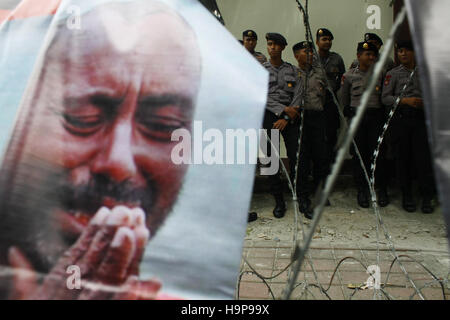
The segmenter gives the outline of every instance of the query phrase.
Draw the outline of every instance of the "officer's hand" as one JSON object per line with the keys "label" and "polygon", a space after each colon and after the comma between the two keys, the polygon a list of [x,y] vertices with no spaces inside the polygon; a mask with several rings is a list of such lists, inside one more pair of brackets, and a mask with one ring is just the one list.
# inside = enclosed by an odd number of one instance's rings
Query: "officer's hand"
{"label": "officer's hand", "polygon": [[422,108],[423,106],[423,101],[421,98],[415,97],[409,97],[407,98],[402,98],[400,104],[407,105],[408,105],[415,108]]}
{"label": "officer's hand", "polygon": [[[38,277],[31,264],[18,248],[12,248],[9,252],[9,263],[17,272],[14,277],[11,299],[20,299],[130,299],[155,298],[161,286],[157,280],[142,281],[138,279],[139,265],[149,237],[149,233],[145,223],[145,213],[139,208],[132,209],[122,206],[118,206],[113,209],[101,208],[92,219],[75,244],[64,253],[52,269],[44,278],[42,283],[37,282]],[[80,271],[81,289],[68,289],[67,280],[70,275],[66,273],[67,268],[72,265],[78,266]]]}
{"label": "officer's hand", "polygon": [[277,129],[281,131],[283,131],[287,125],[288,123],[288,121],[284,119],[279,119],[281,120],[276,121],[273,126],[273,129]]}
{"label": "officer's hand", "polygon": [[423,108],[423,100],[420,98],[412,98],[415,100],[413,101],[414,107],[419,108]]}
{"label": "officer's hand", "polygon": [[289,107],[285,107],[284,112],[288,115],[290,119],[295,120],[300,115],[299,112],[299,107],[297,107],[287,106]]}
{"label": "officer's hand", "polygon": [[403,98],[400,100],[400,104],[403,105],[413,106],[412,103],[412,98]]}

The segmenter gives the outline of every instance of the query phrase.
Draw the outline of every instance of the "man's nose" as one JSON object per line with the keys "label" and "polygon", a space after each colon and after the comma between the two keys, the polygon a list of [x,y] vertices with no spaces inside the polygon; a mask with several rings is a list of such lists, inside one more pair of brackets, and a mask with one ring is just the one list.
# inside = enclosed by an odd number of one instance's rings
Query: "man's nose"
{"label": "man's nose", "polygon": [[99,147],[96,157],[93,162],[91,169],[93,173],[106,175],[118,182],[124,181],[134,176],[137,172],[137,167],[134,158],[132,147],[132,126],[125,122],[115,124],[115,125],[106,137],[101,147]]}

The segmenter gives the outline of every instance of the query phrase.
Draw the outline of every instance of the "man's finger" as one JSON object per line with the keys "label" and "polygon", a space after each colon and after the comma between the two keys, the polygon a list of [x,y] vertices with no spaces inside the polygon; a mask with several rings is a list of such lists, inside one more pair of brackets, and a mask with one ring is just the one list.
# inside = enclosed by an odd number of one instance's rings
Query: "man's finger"
{"label": "man's finger", "polygon": [[156,280],[147,280],[143,281],[138,279],[138,277],[134,276],[130,276],[127,280],[125,284],[120,288],[120,292],[115,294],[110,298],[113,300],[154,300],[158,295],[158,293],[161,287],[161,283]]}
{"label": "man's finger", "polygon": [[144,226],[140,226],[134,230],[136,241],[136,249],[135,254],[131,262],[129,267],[128,274],[133,275],[138,275],[139,273],[139,266],[143,256],[150,234],[149,230]]}
{"label": "man's finger", "polygon": [[157,280],[146,280],[144,281],[140,281],[139,284],[140,287],[138,291],[138,295],[137,300],[152,300],[156,299],[160,290],[162,286],[161,282]]}
{"label": "man's finger", "polygon": [[143,256],[145,249],[147,243],[150,235],[148,228],[146,226],[146,216],[144,211],[140,208],[135,208],[131,210],[132,227],[135,234],[136,242],[136,251],[134,256],[130,264],[129,269],[127,273],[130,275],[139,275],[139,266]]}
{"label": "man's finger", "polygon": [[137,276],[130,276],[125,283],[121,288],[121,292],[116,293],[112,296],[111,300],[137,300],[139,295],[140,286],[139,285],[139,280]]}
{"label": "man's finger", "polygon": [[8,252],[8,261],[11,267],[14,268],[13,283],[12,292],[9,299],[16,300],[21,300],[30,299],[32,295],[36,290],[37,286],[37,275],[33,267],[29,261],[25,256],[19,249],[15,247],[11,247]]}
{"label": "man's finger", "polygon": [[95,271],[105,256],[111,242],[119,225],[128,225],[130,221],[129,209],[124,210],[121,208],[110,210],[106,208],[102,208],[94,217],[91,221],[81,241],[77,241],[69,250],[64,253],[65,258],[60,260],[45,279],[42,290],[51,296],[51,299],[76,299],[86,289],[78,290],[74,290],[68,289],[65,282],[68,276],[66,272],[67,267],[71,265],[75,265],[79,267],[81,280],[89,282],[93,280]]}
{"label": "man's finger", "polygon": [[87,251],[94,237],[99,229],[100,225],[104,224],[107,218],[111,213],[109,209],[103,206],[95,215],[91,220],[88,225],[85,231],[81,234],[79,238],[71,248],[65,252],[56,265],[61,265],[65,268],[70,265],[74,265]]}
{"label": "man's finger", "polygon": [[105,257],[98,268],[97,272],[95,274],[95,278],[103,283],[114,285],[119,285],[123,283],[128,276],[127,272],[136,251],[136,238],[134,233],[129,227],[120,227],[117,231]]}

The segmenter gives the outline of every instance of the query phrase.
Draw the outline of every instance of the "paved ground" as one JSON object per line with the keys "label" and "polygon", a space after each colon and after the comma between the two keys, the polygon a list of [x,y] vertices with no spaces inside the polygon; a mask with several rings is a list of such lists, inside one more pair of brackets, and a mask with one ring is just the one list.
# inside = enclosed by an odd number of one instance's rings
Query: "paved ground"
{"label": "paved ground", "polygon": [[[368,289],[362,290],[354,289],[362,286],[369,277],[364,266],[376,265],[377,257],[377,248],[352,248],[341,246],[330,246],[328,247],[312,247],[309,251],[310,258],[303,267],[296,282],[297,287],[292,294],[291,299],[303,299],[362,300],[374,298],[374,290]],[[289,276],[293,243],[284,241],[263,241],[246,241],[243,255],[252,268],[243,259],[241,267],[242,275],[239,287],[238,299],[281,299]],[[437,300],[450,299],[450,286],[444,281],[444,292],[439,282],[434,280],[432,273],[440,280],[448,279],[448,274],[450,260],[449,255],[445,252],[397,249],[397,253],[410,278],[421,292],[424,298],[428,300]],[[388,277],[388,272],[395,258],[390,250],[384,249],[379,252],[380,260],[381,284],[386,295],[391,299],[401,300],[420,299],[412,285],[401,269],[398,263],[394,263]],[[317,288],[318,283],[325,290],[326,294]],[[335,274],[336,267],[342,259],[343,261]],[[381,299],[388,299],[382,292]],[[343,260],[346,256],[356,258]],[[266,284],[261,277],[265,277]],[[306,291],[305,285],[309,285]],[[416,259],[414,263],[411,258]],[[424,265],[430,272],[423,267]]]}
{"label": "paved ground", "polygon": [[[372,209],[360,209],[356,204],[356,195],[349,177],[342,176],[339,180],[330,199],[332,206],[326,208],[309,251],[311,263],[305,262],[296,283],[297,287],[292,294],[291,299],[374,299],[374,290],[368,289],[361,290],[353,288],[362,286],[367,280],[369,276],[365,268],[370,265],[377,265],[377,230],[375,216]],[[275,219],[271,212],[273,208],[273,199],[267,192],[267,185],[263,177],[257,176],[251,209],[258,212],[258,220],[248,224],[241,267],[242,275],[236,297],[240,299],[277,299],[281,298],[289,276],[294,234],[298,230],[297,239],[302,240],[302,229],[308,230],[310,222],[303,217],[296,226],[292,203],[289,200],[289,193],[285,192],[289,210],[283,219]],[[392,204],[380,211],[386,231],[395,247],[402,263],[414,285],[421,290],[424,299],[439,299],[450,298],[449,274],[450,270],[450,259],[445,225],[439,207],[432,215],[425,215],[420,212],[408,213],[401,209],[399,191],[394,189],[390,191]],[[398,263],[394,263],[386,283],[389,269],[395,257],[390,248],[384,232],[378,232],[380,253],[379,253],[381,284],[387,283],[382,292],[378,291],[381,299],[421,299],[418,295]],[[442,280],[445,288],[444,293],[439,281],[434,280],[433,275]],[[337,265],[344,257],[352,257],[342,262],[336,272]],[[321,285],[325,293],[316,287]]]}

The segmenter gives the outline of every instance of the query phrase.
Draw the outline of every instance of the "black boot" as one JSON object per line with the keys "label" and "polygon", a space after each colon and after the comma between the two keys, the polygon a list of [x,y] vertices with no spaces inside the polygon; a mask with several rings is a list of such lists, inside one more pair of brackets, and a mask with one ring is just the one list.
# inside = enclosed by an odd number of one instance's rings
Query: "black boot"
{"label": "black boot", "polygon": [[273,215],[277,218],[281,218],[284,217],[286,210],[286,205],[282,194],[277,194],[279,195],[274,195],[276,203],[276,205],[273,211]]}
{"label": "black boot", "polygon": [[311,220],[313,217],[313,211],[311,207],[311,200],[307,197],[300,197],[298,201],[299,203],[299,209],[301,213],[303,213],[306,218]]}
{"label": "black boot", "polygon": [[367,190],[361,188],[358,190],[357,199],[358,203],[360,207],[365,208],[369,208],[370,203],[369,202],[369,195]]}
{"label": "black boot", "polygon": [[405,211],[410,212],[415,212],[416,210],[416,205],[413,199],[411,191],[407,190],[402,192],[404,193],[403,194],[402,205]]}
{"label": "black boot", "polygon": [[249,212],[248,215],[248,222],[252,222],[256,220],[257,220],[257,213],[255,212]]}
{"label": "black boot", "polygon": [[432,205],[432,198],[428,196],[424,196],[421,209],[422,213],[426,214],[430,214],[434,212],[434,208]]}
{"label": "black boot", "polygon": [[378,205],[381,207],[386,207],[390,203],[386,188],[381,188],[378,193]]}

